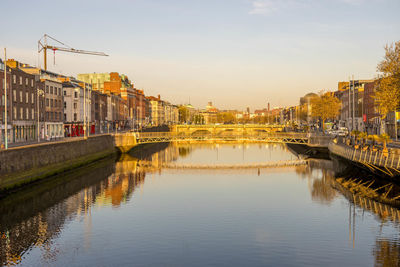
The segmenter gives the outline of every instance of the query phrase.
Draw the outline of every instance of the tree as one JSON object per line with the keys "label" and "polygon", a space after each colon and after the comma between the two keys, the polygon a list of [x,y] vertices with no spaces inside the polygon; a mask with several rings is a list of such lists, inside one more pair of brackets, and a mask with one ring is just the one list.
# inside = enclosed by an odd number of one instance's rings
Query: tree
{"label": "tree", "polygon": [[379,78],[377,81],[375,89],[376,89],[375,97],[381,117],[382,124],[381,125],[383,132],[385,132],[383,125],[383,121],[389,113],[397,110],[399,106],[400,102],[400,40],[394,44],[388,45],[385,46],[385,56],[383,60],[378,64],[377,69],[380,73]]}
{"label": "tree", "polygon": [[178,110],[179,114],[179,122],[182,123],[186,123],[188,121],[189,117],[189,109],[187,107],[183,106],[179,106]]}
{"label": "tree", "polygon": [[236,121],[235,115],[233,113],[229,112],[221,112],[217,113],[217,122],[222,123],[229,123],[234,124]]}
{"label": "tree", "polygon": [[321,118],[322,122],[322,127],[324,130],[324,125],[326,120],[329,119],[334,119],[339,115],[340,107],[340,103],[339,99],[335,97],[332,94],[328,93],[324,93],[326,94],[319,93],[321,94],[317,97],[313,98],[311,104],[311,112],[313,117]]}

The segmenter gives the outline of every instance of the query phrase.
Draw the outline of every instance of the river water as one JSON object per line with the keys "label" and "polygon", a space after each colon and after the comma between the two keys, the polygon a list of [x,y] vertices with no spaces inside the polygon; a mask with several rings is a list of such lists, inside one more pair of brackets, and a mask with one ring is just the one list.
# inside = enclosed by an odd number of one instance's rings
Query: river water
{"label": "river water", "polygon": [[[260,266],[398,266],[400,260],[399,219],[400,212],[396,209],[364,199],[359,199],[335,186],[333,163],[329,160],[308,160],[307,165],[270,168],[252,168],[245,165],[267,162],[295,161],[299,158],[284,145],[254,144],[174,144],[153,146],[120,158],[116,163],[114,159],[108,159],[23,190],[0,200],[0,264],[8,266]],[[228,167],[239,163],[243,168]]]}

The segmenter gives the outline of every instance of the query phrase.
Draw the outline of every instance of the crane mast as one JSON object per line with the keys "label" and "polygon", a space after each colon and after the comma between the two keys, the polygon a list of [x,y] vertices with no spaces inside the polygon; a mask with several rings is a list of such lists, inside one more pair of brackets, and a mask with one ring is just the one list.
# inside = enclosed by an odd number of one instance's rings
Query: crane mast
{"label": "crane mast", "polygon": [[[102,52],[90,51],[75,49],[65,44],[50,36],[46,34],[44,34],[40,40],[38,42],[38,53],[42,52],[43,50],[44,58],[44,69],[47,70],[47,51],[48,49],[53,50],[54,54],[57,51],[68,52],[73,53],[84,54],[100,56],[108,56],[108,55]],[[47,41],[50,39],[62,45],[63,46],[58,46],[48,45]]]}

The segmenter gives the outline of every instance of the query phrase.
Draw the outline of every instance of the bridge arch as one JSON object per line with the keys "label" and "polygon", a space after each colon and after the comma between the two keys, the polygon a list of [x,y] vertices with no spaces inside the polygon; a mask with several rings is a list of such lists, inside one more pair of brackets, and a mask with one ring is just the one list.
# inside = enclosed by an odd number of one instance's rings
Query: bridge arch
{"label": "bridge arch", "polygon": [[212,135],[212,132],[210,130],[206,129],[198,129],[193,131],[189,134],[192,136],[197,136]]}

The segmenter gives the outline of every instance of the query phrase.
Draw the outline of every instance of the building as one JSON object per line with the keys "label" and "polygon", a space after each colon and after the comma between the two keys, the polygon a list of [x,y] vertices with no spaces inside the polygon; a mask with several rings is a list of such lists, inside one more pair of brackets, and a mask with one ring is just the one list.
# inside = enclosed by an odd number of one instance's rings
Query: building
{"label": "building", "polygon": [[375,81],[373,80],[354,80],[347,82],[338,82],[338,90],[333,94],[341,101],[341,109],[339,119],[339,125],[342,126],[347,127],[350,131],[355,130],[361,131],[365,131],[365,123],[367,122],[366,115],[366,107],[364,104],[364,94],[365,84],[371,83]]}
{"label": "building", "polygon": [[[137,92],[137,89],[134,89],[134,85],[129,79],[127,75],[121,74],[121,75],[117,72],[111,72],[109,73],[100,73],[82,74],[78,74],[78,79],[86,83],[91,84],[94,90],[99,91],[104,94],[110,95],[112,94],[121,97],[125,102],[121,107],[127,108],[126,114],[126,118],[122,118],[122,112],[119,116],[121,120],[119,120],[121,125],[123,119],[124,128],[128,127],[133,128],[135,124],[138,125],[144,123],[146,115],[144,111],[144,106],[146,105],[140,95],[144,96],[143,91]],[[140,114],[138,115],[136,114],[139,109]],[[136,108],[139,102],[140,107]],[[138,96],[141,99],[137,100]],[[113,124],[115,125],[115,121]]]}
{"label": "building", "polygon": [[63,108],[64,106],[64,128],[65,136],[69,137],[80,136],[84,136],[84,122],[86,121],[88,129],[88,133],[95,133],[95,132],[92,126],[91,109],[91,104],[92,90],[91,85],[73,78],[61,78],[62,84],[63,93],[64,101]]}
{"label": "building", "polygon": [[59,138],[64,136],[64,129],[63,125],[64,117],[64,111],[63,88],[62,83],[57,80],[44,79],[40,79],[40,83],[44,84],[40,88],[44,88],[45,96],[45,113],[44,130],[44,134],[46,139],[50,139]]}
{"label": "building", "polygon": [[20,64],[20,68],[26,72],[35,75],[37,82],[38,80],[36,94],[39,101],[39,133],[40,139],[44,139],[48,140],[63,137],[64,133],[63,125],[64,119],[63,95],[62,84],[59,80],[62,75],[34,67],[27,64]]}
{"label": "building", "polygon": [[5,62],[11,71],[11,81],[12,97],[11,101],[12,111],[12,127],[11,142],[28,142],[37,140],[37,130],[36,114],[35,110],[36,106],[36,97],[37,83],[35,75],[27,73],[20,68],[21,64],[17,61],[12,59]]}
{"label": "building", "polygon": [[368,134],[378,134],[380,133],[381,121],[380,115],[378,111],[377,104],[375,100],[375,89],[376,83],[374,80],[373,82],[365,83],[364,88],[364,107],[365,113],[364,111],[365,117],[364,119],[365,123],[365,128]]}
{"label": "building", "polygon": [[7,83],[7,133],[8,142],[11,143],[13,142],[12,137],[12,112],[12,108],[11,73],[11,68],[6,67],[6,66],[0,58],[0,116],[1,120],[0,125],[0,141],[2,145],[5,143],[5,136],[6,132],[5,127],[5,102],[4,77],[4,71],[7,71],[6,75]]}
{"label": "building", "polygon": [[107,95],[103,94],[99,91],[92,90],[91,105],[92,105],[91,110],[91,115],[92,121],[94,124],[95,129],[93,130],[97,133],[106,133],[108,129],[107,124]]}

